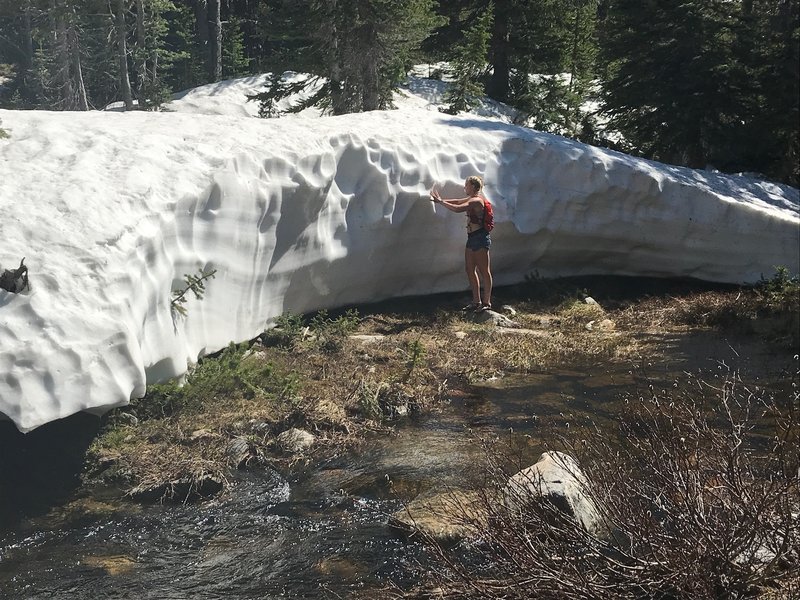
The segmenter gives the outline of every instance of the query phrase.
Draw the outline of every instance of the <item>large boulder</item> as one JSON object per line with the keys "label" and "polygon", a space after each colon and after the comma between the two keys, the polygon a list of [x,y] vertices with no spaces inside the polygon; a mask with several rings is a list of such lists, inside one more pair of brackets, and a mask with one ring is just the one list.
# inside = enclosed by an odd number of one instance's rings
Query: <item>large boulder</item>
{"label": "large boulder", "polygon": [[604,537],[607,533],[607,528],[594,501],[588,493],[589,488],[587,479],[575,459],[564,453],[556,451],[549,451],[542,454],[536,463],[512,476],[503,490],[503,500],[506,508],[524,519],[526,511],[535,503],[547,502],[565,514],[573,518],[580,527],[593,536]]}

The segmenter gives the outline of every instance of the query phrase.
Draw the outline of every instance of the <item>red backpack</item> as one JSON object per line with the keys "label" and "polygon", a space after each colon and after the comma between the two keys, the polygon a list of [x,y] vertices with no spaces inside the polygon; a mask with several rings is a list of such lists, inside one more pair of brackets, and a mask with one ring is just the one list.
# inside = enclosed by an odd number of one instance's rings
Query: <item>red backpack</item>
{"label": "red backpack", "polygon": [[493,211],[492,206],[490,201],[484,197],[484,204],[483,227],[487,232],[491,232],[494,226],[494,222]]}

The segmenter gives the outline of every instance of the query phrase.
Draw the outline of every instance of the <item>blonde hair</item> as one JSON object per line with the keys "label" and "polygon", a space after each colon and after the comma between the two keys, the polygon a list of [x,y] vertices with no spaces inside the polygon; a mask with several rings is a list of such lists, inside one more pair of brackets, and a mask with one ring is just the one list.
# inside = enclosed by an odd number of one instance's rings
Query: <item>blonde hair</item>
{"label": "blonde hair", "polygon": [[468,177],[465,181],[469,184],[474,188],[476,193],[481,192],[484,184],[483,180],[480,176],[474,175]]}

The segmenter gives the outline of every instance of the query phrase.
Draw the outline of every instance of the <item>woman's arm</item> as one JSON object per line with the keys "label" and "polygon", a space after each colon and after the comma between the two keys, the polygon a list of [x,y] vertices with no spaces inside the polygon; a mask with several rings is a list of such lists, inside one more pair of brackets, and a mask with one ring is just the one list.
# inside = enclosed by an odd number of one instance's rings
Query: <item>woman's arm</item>
{"label": "woman's arm", "polygon": [[472,197],[468,197],[457,199],[443,199],[437,191],[432,191],[430,195],[433,202],[441,204],[450,211],[458,213],[466,212],[472,203],[476,203],[482,206],[482,202],[480,198]]}
{"label": "woman's arm", "polygon": [[472,199],[472,197],[469,197],[448,199],[442,198],[439,192],[435,188],[430,191],[430,197],[432,201],[437,202],[445,201],[453,203],[460,203],[468,201]]}
{"label": "woman's arm", "polygon": [[469,206],[469,202],[463,202],[470,199],[446,200],[441,198],[438,203],[442,204],[444,207],[453,212],[459,213],[466,212]]}

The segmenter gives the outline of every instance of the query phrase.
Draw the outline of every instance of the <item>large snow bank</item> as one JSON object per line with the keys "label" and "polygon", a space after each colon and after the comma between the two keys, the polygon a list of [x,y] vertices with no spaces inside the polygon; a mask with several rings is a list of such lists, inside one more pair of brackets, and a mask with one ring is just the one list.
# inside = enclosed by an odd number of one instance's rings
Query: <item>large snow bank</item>
{"label": "large snow bank", "polygon": [[[594,273],[692,277],[721,282],[752,282],[781,264],[798,271],[798,190],[778,185],[665,166],[478,117],[449,117],[430,110],[413,109],[318,119],[264,119],[173,113],[66,113],[0,111],[0,117],[11,138],[0,141],[0,268],[15,268],[24,255],[33,291],[17,295],[0,291],[0,411],[25,431],[81,410],[105,410],[144,393],[146,383],[178,375],[201,355],[257,335],[278,315],[401,296],[463,289],[464,220],[427,201],[427,189],[438,182],[447,196],[460,193],[464,177],[481,172],[497,207],[493,267],[497,284],[515,283],[534,271],[546,276]],[[170,309],[171,292],[183,286],[183,275],[217,268],[203,301],[189,299],[187,317],[175,316]]]}

